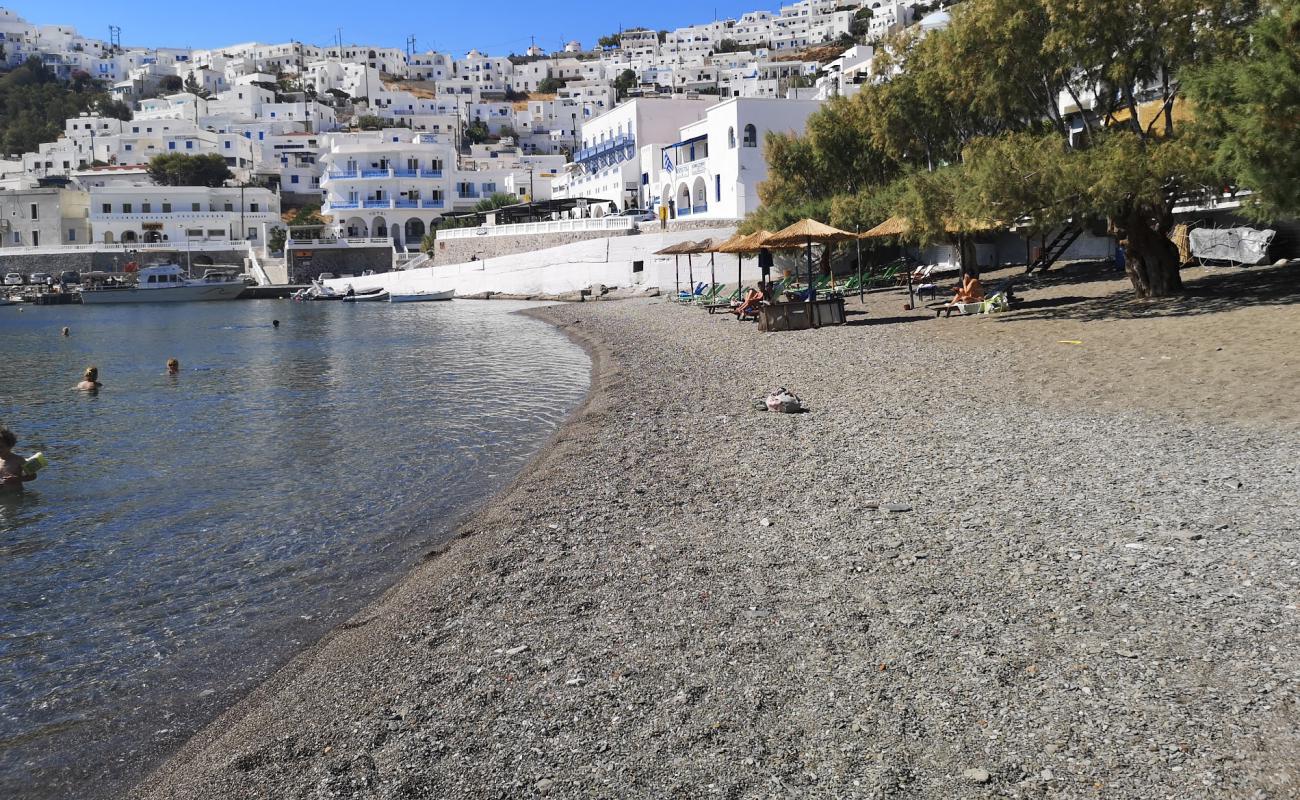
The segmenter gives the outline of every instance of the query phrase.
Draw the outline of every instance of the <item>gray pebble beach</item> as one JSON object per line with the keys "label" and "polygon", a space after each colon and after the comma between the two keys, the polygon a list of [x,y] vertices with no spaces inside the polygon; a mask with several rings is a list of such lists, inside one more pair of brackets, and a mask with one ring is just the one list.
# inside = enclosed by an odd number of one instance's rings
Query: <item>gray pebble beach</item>
{"label": "gray pebble beach", "polygon": [[[1283,798],[1300,796],[1300,435],[1290,428],[1188,420],[1151,403],[1102,407],[1039,397],[979,355],[911,331],[939,320],[776,334],[655,299],[556,306],[535,312],[585,343],[596,363],[590,400],[508,491],[376,603],[289,665],[194,739],[134,792],[136,798],[907,798]],[[795,416],[757,412],[752,401],[778,385],[790,388],[811,410]]]}

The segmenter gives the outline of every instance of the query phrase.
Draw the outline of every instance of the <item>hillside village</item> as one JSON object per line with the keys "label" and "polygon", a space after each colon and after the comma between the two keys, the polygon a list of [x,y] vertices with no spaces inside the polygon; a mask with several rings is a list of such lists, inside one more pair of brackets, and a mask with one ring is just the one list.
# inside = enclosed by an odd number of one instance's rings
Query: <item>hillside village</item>
{"label": "hillside village", "polygon": [[[57,136],[0,160],[0,212],[11,224],[3,233],[3,248],[116,247],[183,242],[191,247],[265,242],[293,209],[307,209],[293,218],[322,222],[327,234],[343,239],[388,240],[398,252],[415,251],[447,215],[515,200],[609,201],[609,213],[665,211],[668,217],[735,221],[758,207],[757,186],[766,174],[761,142],[768,131],[800,132],[807,117],[831,97],[853,94],[869,76],[876,44],[906,29],[922,30],[946,26],[947,13],[919,0],[803,0],[781,8],[667,31],[624,29],[587,46],[573,40],[554,53],[534,45],[523,54],[493,55],[475,49],[463,55],[416,50],[414,36],[405,49],[364,44],[244,43],[208,50],[123,45],[116,27],[108,40],[89,37],[66,25],[32,25],[11,9],[0,9],[0,40],[5,68],[38,70],[41,80],[97,85],[105,98],[66,122]],[[204,156],[224,162],[229,174],[201,185],[161,185],[148,164],[158,155]],[[726,151],[708,151],[708,130],[728,130]]]}

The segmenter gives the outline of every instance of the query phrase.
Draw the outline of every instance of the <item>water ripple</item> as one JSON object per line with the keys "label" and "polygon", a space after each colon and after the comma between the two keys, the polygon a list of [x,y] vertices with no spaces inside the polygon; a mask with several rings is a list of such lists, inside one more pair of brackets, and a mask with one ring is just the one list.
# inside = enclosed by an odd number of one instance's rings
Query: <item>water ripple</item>
{"label": "water ripple", "polygon": [[[53,463],[22,499],[0,501],[0,797],[90,797],[111,795],[286,658],[375,596],[472,507],[503,486],[585,394],[590,363],[580,349],[544,324],[510,313],[522,304],[488,303],[357,306],[256,302],[162,307],[54,307],[0,314],[0,421],[20,433],[19,452],[46,451]],[[71,391],[82,368],[97,363],[107,387],[96,397]],[[177,379],[162,375],[165,359],[175,356],[184,367]]]}

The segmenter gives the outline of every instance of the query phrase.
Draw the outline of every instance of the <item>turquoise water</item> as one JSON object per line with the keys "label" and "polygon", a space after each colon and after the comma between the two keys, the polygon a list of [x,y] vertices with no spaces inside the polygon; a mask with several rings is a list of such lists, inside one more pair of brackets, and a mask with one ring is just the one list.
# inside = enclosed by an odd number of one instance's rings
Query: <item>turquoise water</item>
{"label": "turquoise water", "polygon": [[[243,301],[150,306],[0,308],[0,422],[19,434],[18,453],[45,452],[52,463],[20,498],[0,502],[0,798],[113,797],[268,673],[377,595],[453,529],[458,519],[507,483],[582,399],[591,367],[585,353],[551,327],[511,312],[525,304],[463,302],[403,305]],[[94,396],[71,389],[87,365],[98,365],[105,388]],[[180,376],[164,375],[168,357],[181,359]]]}

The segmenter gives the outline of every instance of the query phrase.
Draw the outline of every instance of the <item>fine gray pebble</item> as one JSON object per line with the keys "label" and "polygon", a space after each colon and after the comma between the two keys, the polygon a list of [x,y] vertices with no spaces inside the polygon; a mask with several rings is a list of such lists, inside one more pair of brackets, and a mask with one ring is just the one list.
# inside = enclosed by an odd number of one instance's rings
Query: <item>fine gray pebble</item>
{"label": "fine gray pebble", "polygon": [[[598,364],[589,402],[509,491],[377,603],[292,663],[206,730],[135,790],[137,798],[923,798],[1284,798],[1300,796],[1300,486],[1295,432],[1187,422],[1150,405],[1102,412],[1009,390],[1004,373],[981,369],[979,354],[912,334],[901,324],[776,334],[659,300],[634,300],[536,311],[589,345]],[[787,386],[814,409],[802,415],[754,414],[751,400],[773,386]]]}

